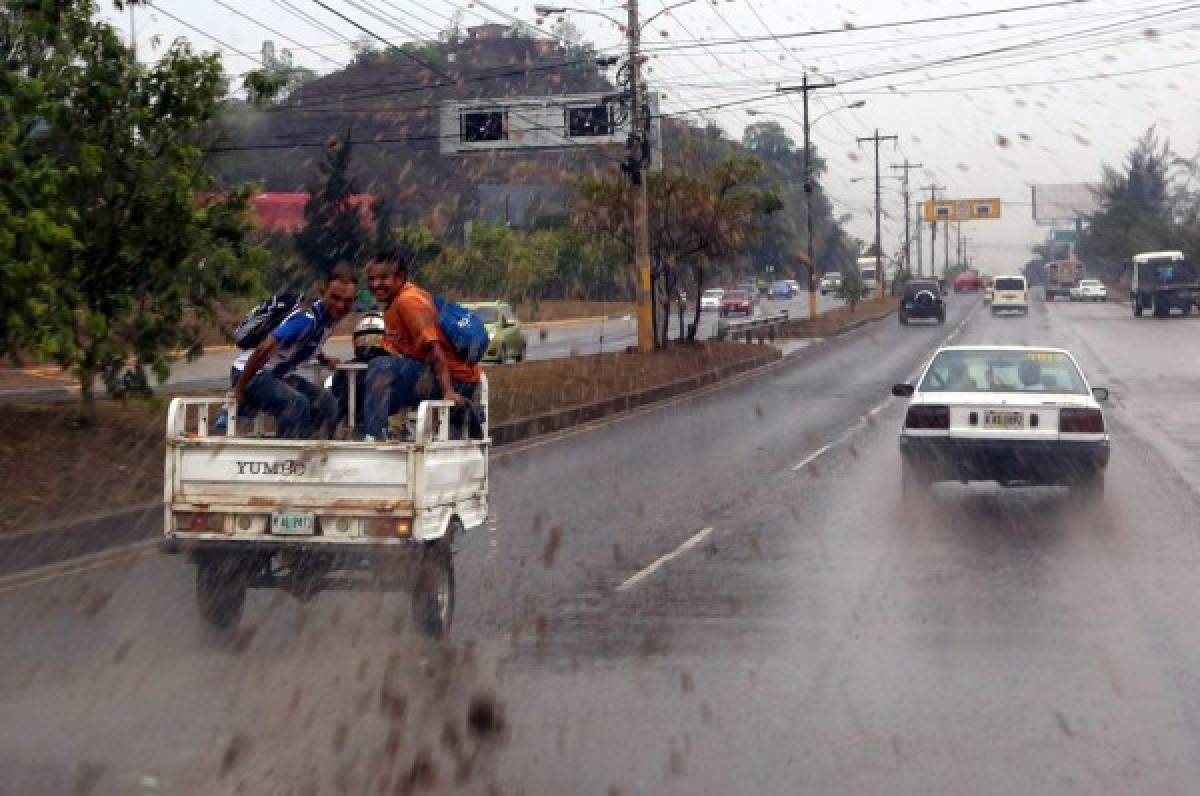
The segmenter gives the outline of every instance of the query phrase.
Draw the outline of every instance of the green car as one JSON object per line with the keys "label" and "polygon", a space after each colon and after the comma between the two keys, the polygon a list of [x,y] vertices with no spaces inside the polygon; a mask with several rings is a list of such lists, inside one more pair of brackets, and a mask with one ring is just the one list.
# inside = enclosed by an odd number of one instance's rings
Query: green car
{"label": "green car", "polygon": [[479,317],[486,325],[491,343],[482,361],[503,364],[514,361],[523,361],[525,357],[527,342],[515,313],[507,302],[477,302],[464,305]]}

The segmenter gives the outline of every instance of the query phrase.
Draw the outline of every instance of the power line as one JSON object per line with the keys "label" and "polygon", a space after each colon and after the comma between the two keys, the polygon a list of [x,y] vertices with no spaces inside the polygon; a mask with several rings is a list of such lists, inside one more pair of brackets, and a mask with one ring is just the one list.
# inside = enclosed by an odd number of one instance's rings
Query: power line
{"label": "power line", "polygon": [[213,0],[219,5],[225,8],[235,14],[245,19],[288,42],[307,51],[328,62],[333,64],[339,68],[344,68],[345,65],[309,47],[242,12],[222,0]]}
{"label": "power line", "polygon": [[266,63],[256,57],[231,45],[212,34],[187,22],[179,17],[164,9],[157,5],[148,2],[147,5],[179,24],[215,42],[223,48],[240,55],[266,68]]}
{"label": "power line", "polygon": [[367,35],[381,42],[386,46],[396,50],[411,60],[448,80],[453,81],[454,79],[438,67],[428,62],[416,55],[401,48],[393,48],[390,42],[346,15],[332,8],[321,0],[312,0],[315,4],[328,11]]}

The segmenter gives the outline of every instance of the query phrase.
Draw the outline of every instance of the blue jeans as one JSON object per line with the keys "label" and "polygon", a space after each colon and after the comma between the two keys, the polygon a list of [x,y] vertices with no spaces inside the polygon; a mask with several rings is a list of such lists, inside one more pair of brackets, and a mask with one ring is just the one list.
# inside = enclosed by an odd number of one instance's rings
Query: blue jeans
{"label": "blue jeans", "polygon": [[[238,407],[248,417],[260,411],[276,417],[278,438],[294,439],[331,438],[336,430],[339,414],[337,402],[331,393],[294,374],[280,377],[261,371],[247,385],[244,402]],[[235,385],[242,372],[233,368],[230,382]]]}
{"label": "blue jeans", "polygon": [[[443,397],[441,388],[430,364],[402,356],[381,356],[370,361],[366,372],[364,406],[364,433],[378,439],[384,439],[389,416],[405,408],[415,408],[423,400],[437,400]],[[468,400],[474,400],[479,384],[453,382],[453,389]]]}

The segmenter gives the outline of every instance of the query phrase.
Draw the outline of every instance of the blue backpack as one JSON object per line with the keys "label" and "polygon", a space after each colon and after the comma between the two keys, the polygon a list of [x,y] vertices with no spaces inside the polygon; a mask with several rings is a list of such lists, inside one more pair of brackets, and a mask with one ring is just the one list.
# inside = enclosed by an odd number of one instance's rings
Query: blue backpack
{"label": "blue backpack", "polygon": [[490,341],[486,327],[478,316],[461,305],[437,295],[432,296],[438,316],[438,325],[458,356],[468,364],[478,363],[487,351]]}

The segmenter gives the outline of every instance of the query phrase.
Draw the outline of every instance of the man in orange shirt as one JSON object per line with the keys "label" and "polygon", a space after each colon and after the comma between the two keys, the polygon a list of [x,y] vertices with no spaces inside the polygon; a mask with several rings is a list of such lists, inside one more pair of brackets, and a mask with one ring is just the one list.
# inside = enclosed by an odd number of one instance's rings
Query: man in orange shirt
{"label": "man in orange shirt", "polygon": [[481,366],[462,361],[438,324],[438,313],[431,294],[408,281],[407,265],[399,250],[387,250],[376,256],[367,266],[369,288],[384,310],[385,335],[383,345],[394,356],[378,357],[369,363],[365,378],[364,431],[370,440],[385,440],[389,416],[404,408],[417,406],[420,401],[443,399],[453,401],[460,410],[476,397],[481,376]]}

